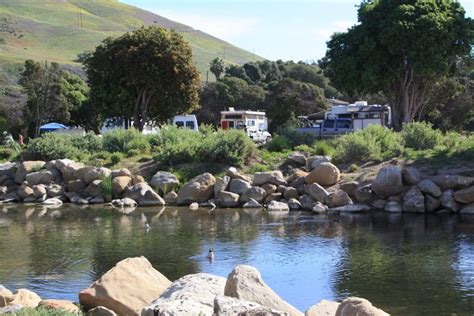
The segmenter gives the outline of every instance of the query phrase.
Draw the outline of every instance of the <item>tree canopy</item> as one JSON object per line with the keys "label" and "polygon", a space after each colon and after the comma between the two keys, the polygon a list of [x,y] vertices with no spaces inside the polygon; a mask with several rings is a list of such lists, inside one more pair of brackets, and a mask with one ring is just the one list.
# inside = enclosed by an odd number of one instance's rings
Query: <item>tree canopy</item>
{"label": "tree canopy", "polygon": [[91,100],[100,113],[109,116],[119,116],[133,119],[135,128],[142,130],[145,123],[149,121],[164,121],[178,114],[189,112],[197,107],[199,95],[199,75],[192,58],[191,48],[177,32],[154,26],[141,28],[135,31],[124,34],[117,38],[106,38],[84,62],[91,89]]}
{"label": "tree canopy", "polygon": [[436,82],[448,74],[458,57],[468,54],[473,36],[473,21],[465,16],[465,11],[459,3],[454,1],[388,0],[363,1],[358,10],[358,24],[350,28],[347,32],[334,34],[328,43],[328,49],[325,57],[320,64],[335,86],[339,89],[349,93],[376,93],[382,90],[390,97],[395,127],[400,128],[403,123],[412,121],[419,113],[427,97],[428,88]]}

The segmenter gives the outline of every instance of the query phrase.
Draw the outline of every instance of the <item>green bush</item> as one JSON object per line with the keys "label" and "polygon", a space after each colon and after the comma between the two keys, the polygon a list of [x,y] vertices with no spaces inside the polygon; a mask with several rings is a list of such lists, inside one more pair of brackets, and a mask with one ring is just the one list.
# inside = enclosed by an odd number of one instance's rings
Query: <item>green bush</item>
{"label": "green bush", "polygon": [[121,161],[123,156],[122,155],[121,153],[115,152],[117,153],[112,153],[110,156],[111,163],[115,165],[116,164],[117,164]]}
{"label": "green bush", "polygon": [[126,154],[130,150],[137,150],[141,152],[150,151],[150,143],[148,138],[137,130],[133,129],[123,130],[125,129],[116,129],[106,133],[103,137],[103,147],[105,151],[112,152],[118,152]]}
{"label": "green bush", "polygon": [[280,152],[284,151],[292,149],[291,148],[289,141],[286,136],[280,135],[276,135],[267,145],[267,149],[272,152]]}
{"label": "green bush", "polygon": [[252,141],[244,132],[237,130],[218,130],[216,131],[210,127],[202,126],[198,132],[187,129],[182,129],[170,126],[162,128],[156,140],[157,144],[155,159],[160,163],[171,165],[193,162],[205,162],[224,163],[236,165],[241,165],[254,153],[256,149],[255,145]]}
{"label": "green bush", "polygon": [[8,160],[13,156],[14,156],[16,152],[12,148],[4,147],[0,147],[0,160]]}
{"label": "green bush", "polygon": [[112,176],[110,175],[107,177],[103,177],[101,178],[100,187],[101,195],[103,196],[106,201],[111,201],[112,197],[113,190],[112,187]]}
{"label": "green bush", "polygon": [[47,133],[38,138],[34,139],[28,143],[24,152],[23,153],[22,158],[26,160],[43,160],[47,161],[50,160],[67,158],[72,159],[78,159],[81,155],[81,151],[72,145],[74,137],[83,137],[81,136],[62,135],[53,133]]}
{"label": "green bush", "polygon": [[128,157],[128,158],[140,155],[140,151],[136,149],[131,149],[126,153],[126,157]]}
{"label": "green bush", "polygon": [[87,133],[86,135],[82,136],[68,136],[72,145],[73,146],[81,150],[86,151],[90,153],[94,153],[99,152],[103,150],[103,145],[102,138],[98,136],[93,133]]}
{"label": "green bush", "polygon": [[438,130],[432,129],[432,124],[425,122],[414,122],[404,125],[402,131],[402,136],[403,142],[405,147],[420,150],[433,149],[437,146],[441,144],[442,138],[442,133]]}
{"label": "green bush", "polygon": [[403,151],[400,142],[400,135],[379,125],[371,125],[366,129],[344,135],[337,139],[336,143],[335,160],[341,162],[364,161],[380,161],[389,157],[397,156]]}
{"label": "green bush", "polygon": [[333,156],[335,150],[334,146],[329,142],[331,141],[324,140],[320,140],[316,142],[315,142],[312,150],[312,154],[318,155],[322,155]]}

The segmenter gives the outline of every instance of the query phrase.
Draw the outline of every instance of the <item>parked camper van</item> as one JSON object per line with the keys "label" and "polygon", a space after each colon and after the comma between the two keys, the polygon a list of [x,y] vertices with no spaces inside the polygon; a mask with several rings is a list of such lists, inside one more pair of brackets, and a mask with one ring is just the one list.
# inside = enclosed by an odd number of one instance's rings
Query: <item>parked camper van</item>
{"label": "parked camper van", "polygon": [[[126,123],[127,123],[124,118],[120,117],[110,117],[105,119],[99,133],[103,134],[116,129],[124,129],[128,128],[133,127],[133,120],[130,120],[127,125]],[[142,134],[148,135],[149,134],[158,134],[159,132],[159,127],[157,126],[153,123],[145,123],[144,128],[143,126]]]}
{"label": "parked camper van", "polygon": [[173,118],[173,125],[182,128],[186,128],[190,129],[194,131],[198,131],[198,124],[197,119],[195,115],[178,115]]}
{"label": "parked camper van", "polygon": [[330,111],[317,113],[307,116],[298,117],[298,131],[306,133],[314,134],[320,137],[331,136],[337,135],[364,129],[371,125],[391,126],[391,110],[390,106],[384,105],[370,105],[365,101],[358,101],[353,104],[341,104],[333,105]]}
{"label": "parked camper van", "polygon": [[233,108],[229,108],[229,111],[222,111],[220,125],[222,129],[239,129],[244,130],[247,134],[254,142],[261,143],[265,143],[271,139],[271,135],[268,131],[268,121],[265,112],[258,111],[242,110],[236,110]]}

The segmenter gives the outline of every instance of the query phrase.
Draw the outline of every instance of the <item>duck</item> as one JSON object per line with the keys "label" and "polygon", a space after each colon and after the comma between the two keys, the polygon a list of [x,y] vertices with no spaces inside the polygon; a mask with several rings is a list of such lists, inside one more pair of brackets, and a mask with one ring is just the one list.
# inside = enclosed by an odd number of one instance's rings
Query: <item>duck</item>
{"label": "duck", "polygon": [[209,251],[207,255],[207,258],[210,260],[208,261],[213,261],[214,259],[214,253],[213,249],[209,249]]}

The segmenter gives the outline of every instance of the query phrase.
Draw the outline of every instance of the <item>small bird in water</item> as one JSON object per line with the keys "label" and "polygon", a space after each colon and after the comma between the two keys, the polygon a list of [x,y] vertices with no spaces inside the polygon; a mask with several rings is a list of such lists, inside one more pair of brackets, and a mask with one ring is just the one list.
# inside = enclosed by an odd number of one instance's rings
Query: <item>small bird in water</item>
{"label": "small bird in water", "polygon": [[214,253],[213,249],[209,249],[209,251],[207,257],[210,263],[214,260]]}
{"label": "small bird in water", "polygon": [[148,233],[150,231],[151,227],[151,225],[147,222],[145,222],[144,227],[145,233]]}

